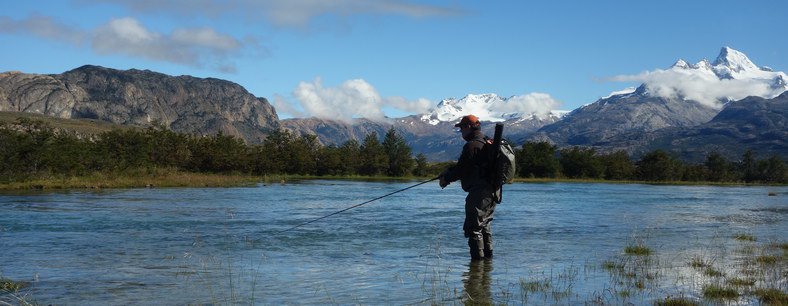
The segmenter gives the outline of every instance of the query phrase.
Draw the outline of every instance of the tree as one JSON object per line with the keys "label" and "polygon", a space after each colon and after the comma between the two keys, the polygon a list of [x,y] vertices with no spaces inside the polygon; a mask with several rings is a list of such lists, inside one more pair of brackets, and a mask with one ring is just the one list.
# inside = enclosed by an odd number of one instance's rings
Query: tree
{"label": "tree", "polygon": [[259,147],[255,147],[254,160],[254,168],[256,173],[263,174],[278,174],[285,173],[286,167],[290,160],[292,143],[294,142],[294,137],[288,130],[278,129],[269,134]]}
{"label": "tree", "polygon": [[559,162],[561,166],[562,173],[566,176],[572,178],[581,178],[585,177],[590,178],[600,178],[604,172],[603,166],[600,160],[595,155],[595,150],[590,148],[585,148],[574,147],[567,149],[560,150],[560,155]]}
{"label": "tree", "polygon": [[338,173],[347,175],[350,174],[359,174],[359,170],[361,166],[361,147],[359,143],[355,139],[351,139],[347,141],[340,147],[338,149],[341,160],[341,165]]}
{"label": "tree", "polygon": [[522,145],[522,150],[518,150],[516,158],[517,162],[517,169],[521,177],[536,177],[540,178],[549,177],[557,177],[559,166],[558,161],[555,156],[556,148],[557,147],[543,140],[542,142],[527,142]]}
{"label": "tree", "polygon": [[285,171],[286,173],[307,175],[305,174],[314,174],[316,167],[320,145],[317,140],[316,135],[308,134],[296,138],[291,144],[289,148],[289,160],[285,166]]}
{"label": "tree", "polygon": [[315,171],[317,175],[336,175],[341,174],[342,168],[342,159],[340,151],[334,144],[322,147],[319,150]]}
{"label": "tree", "polygon": [[385,172],[387,170],[388,162],[388,156],[377,137],[377,133],[373,132],[365,137],[360,149],[360,161],[359,174],[371,176],[378,175]]}
{"label": "tree", "polygon": [[413,175],[421,177],[426,176],[429,174],[429,164],[427,160],[425,155],[423,153],[419,153],[416,157],[415,162],[415,167],[413,171]]}
{"label": "tree", "polygon": [[411,152],[411,149],[407,144],[402,136],[398,135],[394,129],[390,127],[385,136],[382,146],[388,158],[388,165],[386,171],[386,175],[397,177],[409,174],[414,164]]}
{"label": "tree", "polygon": [[601,161],[604,169],[604,178],[608,180],[622,180],[631,179],[634,177],[635,167],[626,151],[620,150],[619,151],[612,153],[600,156]]}
{"label": "tree", "polygon": [[732,179],[732,175],[731,170],[732,166],[729,161],[716,151],[710,153],[707,157],[705,164],[704,164],[708,172],[708,180],[720,182],[724,181],[728,181]]}
{"label": "tree", "polygon": [[682,175],[682,163],[671,156],[666,152],[662,150],[655,150],[643,156],[640,161],[637,162],[637,173],[639,179],[647,181],[675,181],[681,179]]}
{"label": "tree", "polygon": [[757,162],[754,156],[754,152],[749,149],[742,155],[742,160],[739,166],[740,171],[742,180],[746,182],[753,182],[758,180],[758,175]]}
{"label": "tree", "polygon": [[760,160],[758,163],[758,170],[760,174],[761,179],[765,182],[776,183],[784,183],[788,182],[788,170],[780,157],[776,155],[774,155],[768,159],[764,160]]}

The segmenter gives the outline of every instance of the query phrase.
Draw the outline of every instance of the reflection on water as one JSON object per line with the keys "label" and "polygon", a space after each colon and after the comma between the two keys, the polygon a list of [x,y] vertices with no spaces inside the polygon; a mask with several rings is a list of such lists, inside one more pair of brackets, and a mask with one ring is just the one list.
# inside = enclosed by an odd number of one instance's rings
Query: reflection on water
{"label": "reflection on water", "polygon": [[492,305],[491,277],[491,273],[493,269],[493,261],[490,259],[485,259],[483,260],[473,260],[468,265],[468,271],[463,274],[464,301],[466,305]]}
{"label": "reflection on water", "polygon": [[[465,301],[498,304],[582,304],[588,302],[648,305],[668,295],[701,298],[705,284],[727,282],[732,276],[759,277],[754,286],[787,288],[785,259],[771,267],[761,263],[784,253],[788,230],[786,187],[727,187],[549,183],[506,185],[504,200],[496,209],[495,270],[490,261],[469,262],[467,244],[462,232],[464,193],[456,186],[442,190],[436,185],[421,186],[282,234],[276,232],[414,184],[410,182],[311,181],[246,188],[144,189],[50,193],[0,194],[0,276],[33,283],[26,293],[42,304],[453,304]],[[648,260],[624,254],[624,247],[640,243],[653,251]],[[689,265],[695,259],[702,263],[711,262],[724,276],[706,276],[707,270]],[[752,294],[740,298],[738,304],[756,303]],[[738,233],[753,236],[752,242],[733,239]]]}

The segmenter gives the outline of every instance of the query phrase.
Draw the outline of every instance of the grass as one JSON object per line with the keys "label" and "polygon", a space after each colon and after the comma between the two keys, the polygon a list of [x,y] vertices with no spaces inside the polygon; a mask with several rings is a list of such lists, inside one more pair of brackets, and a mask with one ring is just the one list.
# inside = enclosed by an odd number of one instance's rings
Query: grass
{"label": "grass", "polygon": [[693,300],[687,298],[681,297],[676,298],[668,297],[663,300],[661,300],[655,301],[654,305],[659,306],[691,306],[700,305],[699,303]]}
{"label": "grass", "polygon": [[711,267],[711,264],[702,258],[698,257],[693,257],[691,261],[690,260],[690,265],[691,267],[700,269],[701,268],[706,268]]}
{"label": "grass", "polygon": [[788,293],[778,289],[772,288],[766,289],[756,289],[754,292],[757,297],[758,297],[759,301],[765,304],[770,305],[788,305]]}
{"label": "grass", "polygon": [[710,299],[716,300],[721,299],[737,299],[739,296],[739,292],[735,288],[718,286],[718,285],[711,284],[703,287],[702,293],[705,298]]}
{"label": "grass", "polygon": [[239,174],[219,174],[195,173],[166,169],[142,169],[117,173],[93,173],[88,175],[75,177],[52,177],[40,178],[27,181],[0,184],[0,190],[28,190],[57,189],[91,189],[114,188],[140,188],[163,187],[221,187],[250,186],[260,182],[281,181],[275,177],[263,177]]}
{"label": "grass", "polygon": [[527,281],[521,278],[520,281],[520,289],[526,292],[531,293],[540,292],[548,290],[551,286],[550,282],[547,280],[531,281]]}
{"label": "grass", "polygon": [[703,274],[710,277],[720,277],[724,276],[724,273],[711,267],[707,267],[703,270]]}
{"label": "grass", "polygon": [[755,242],[757,239],[753,235],[741,233],[734,236],[734,239],[741,241],[746,241]]}
{"label": "grass", "polygon": [[756,262],[767,265],[773,265],[777,263],[779,259],[778,256],[772,255],[762,255],[755,258]]}
{"label": "grass", "polygon": [[635,245],[633,246],[627,246],[624,251],[626,252],[624,253],[628,255],[643,256],[647,256],[652,254],[653,252],[651,249],[645,246],[639,245]]}
{"label": "grass", "polygon": [[736,277],[730,279],[728,279],[727,282],[730,285],[737,287],[750,287],[755,285],[756,281],[756,280],[749,278],[744,279]]}
{"label": "grass", "polygon": [[36,121],[42,121],[48,126],[58,129],[73,131],[80,134],[84,134],[95,135],[110,131],[114,129],[129,129],[137,126],[122,125],[100,120],[92,119],[67,119],[38,114],[22,112],[16,112],[0,111],[0,124],[5,123],[12,124],[16,122],[18,118],[24,118]]}
{"label": "grass", "polygon": [[788,251],[788,243],[781,243],[773,242],[768,245],[769,248],[780,249],[784,251]]}
{"label": "grass", "polygon": [[5,278],[0,278],[0,291],[11,292],[18,292],[19,290],[28,286],[28,284],[24,282],[19,282],[15,281]]}

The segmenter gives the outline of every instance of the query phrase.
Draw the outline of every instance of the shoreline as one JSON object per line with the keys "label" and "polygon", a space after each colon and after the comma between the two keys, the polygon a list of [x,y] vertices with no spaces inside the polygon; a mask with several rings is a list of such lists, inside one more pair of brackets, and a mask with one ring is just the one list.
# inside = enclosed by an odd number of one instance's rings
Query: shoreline
{"label": "shoreline", "polygon": [[[220,174],[200,173],[161,169],[146,169],[121,173],[94,173],[89,175],[79,176],[38,178],[24,181],[5,183],[0,183],[0,191],[45,190],[65,190],[96,189],[181,187],[186,188],[219,187],[248,187],[260,184],[285,183],[292,181],[309,180],[385,181],[423,181],[434,179],[434,177],[417,177],[413,176],[401,177],[349,175],[345,176],[283,175],[268,175],[260,176],[245,174]],[[598,184],[634,184],[657,185],[690,186],[773,186],[777,187],[788,186],[788,184],[766,184],[737,182],[675,181],[643,181],[621,180],[585,179],[551,178],[515,178],[514,183],[575,183]]]}

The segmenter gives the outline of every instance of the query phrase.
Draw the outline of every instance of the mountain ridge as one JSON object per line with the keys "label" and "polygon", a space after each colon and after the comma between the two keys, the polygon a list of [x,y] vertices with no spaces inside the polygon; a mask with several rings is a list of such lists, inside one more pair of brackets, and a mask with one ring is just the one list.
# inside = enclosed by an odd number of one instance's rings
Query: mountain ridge
{"label": "mountain ridge", "polygon": [[[61,118],[91,118],[122,124],[143,126],[159,123],[176,131],[200,135],[222,133],[240,137],[250,143],[260,143],[270,131],[282,128],[297,134],[314,134],[321,143],[338,145],[350,139],[361,141],[368,133],[375,132],[380,137],[390,128],[397,130],[414,149],[414,153],[424,153],[431,161],[454,160],[462,142],[453,125],[463,115],[473,113],[482,118],[484,132],[491,135],[494,123],[501,122],[506,125],[505,136],[519,146],[525,141],[548,141],[560,147],[575,146],[591,147],[603,152],[625,149],[630,152],[641,152],[645,148],[653,148],[650,142],[660,139],[667,147],[669,142],[660,137],[682,129],[689,130],[712,121],[730,105],[739,105],[735,95],[717,95],[711,103],[675,88],[667,90],[664,77],[689,77],[715,85],[754,85],[763,90],[757,91],[746,87],[729,93],[739,95],[746,93],[768,100],[779,98],[773,93],[786,91],[785,73],[757,66],[741,52],[725,46],[713,64],[704,59],[693,65],[679,58],[670,68],[644,74],[644,82],[639,86],[613,92],[607,96],[568,112],[553,110],[559,103],[546,94],[536,93],[505,98],[493,93],[467,95],[459,99],[445,98],[430,112],[397,118],[387,118],[376,121],[360,118],[350,123],[316,118],[295,118],[280,120],[267,99],[255,97],[238,84],[221,79],[186,76],[172,76],[148,70],[118,70],[88,64],[60,74],[28,74],[14,71],[0,73],[0,111],[39,113]],[[739,111],[744,118],[758,109],[745,109]],[[780,128],[779,124],[763,125],[766,129]],[[772,135],[767,133],[756,133],[755,137]]]}
{"label": "mountain ridge", "polygon": [[275,110],[265,98],[255,97],[238,84],[229,81],[213,78],[198,78],[190,76],[172,76],[148,70],[119,70],[91,65],[86,65],[58,74],[27,74],[19,72],[0,73],[0,111],[12,111],[38,113],[63,118],[78,118],[98,119],[114,123],[141,126],[161,124],[175,131],[201,135],[221,133],[240,137],[250,142],[260,142],[268,132],[278,128],[278,117]]}

